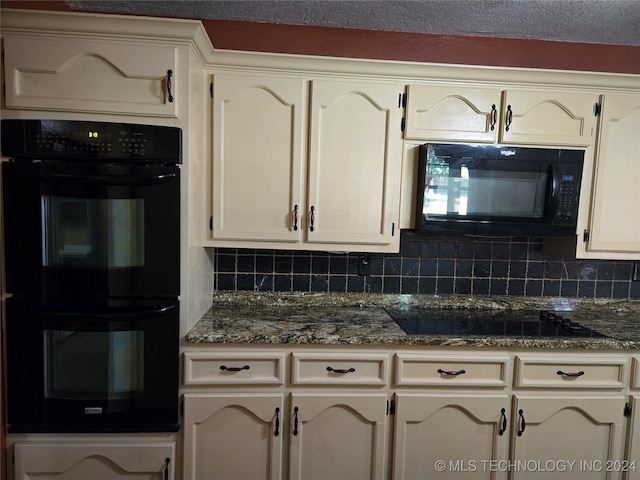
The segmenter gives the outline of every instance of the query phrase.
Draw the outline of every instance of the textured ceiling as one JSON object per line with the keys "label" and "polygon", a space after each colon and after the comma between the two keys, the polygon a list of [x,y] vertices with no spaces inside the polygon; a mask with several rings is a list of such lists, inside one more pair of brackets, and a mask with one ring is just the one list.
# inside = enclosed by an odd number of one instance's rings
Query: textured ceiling
{"label": "textured ceiling", "polygon": [[66,4],[75,10],[185,18],[231,20],[407,32],[551,40],[575,42],[640,46],[640,0],[364,0],[208,0],[198,1],[140,0],[114,1],[92,0],[65,0]]}

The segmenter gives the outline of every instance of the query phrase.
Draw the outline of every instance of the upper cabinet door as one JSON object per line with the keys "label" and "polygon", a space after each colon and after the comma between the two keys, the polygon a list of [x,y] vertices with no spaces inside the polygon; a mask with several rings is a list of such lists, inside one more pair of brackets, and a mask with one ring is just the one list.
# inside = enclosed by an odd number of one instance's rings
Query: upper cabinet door
{"label": "upper cabinet door", "polygon": [[175,92],[176,87],[178,48],[168,45],[151,44],[69,38],[9,36],[4,37],[6,108],[107,113],[168,117],[177,117],[177,103],[187,101]]}
{"label": "upper cabinet door", "polygon": [[563,145],[588,146],[594,142],[596,118],[594,112],[594,108],[598,98],[596,94],[590,93],[572,93],[548,91],[510,91],[505,91],[502,106],[502,120],[500,138],[501,143],[548,145]]}
{"label": "upper cabinet door", "polygon": [[329,244],[386,246],[397,243],[399,236],[397,225],[399,205],[399,185],[401,154],[400,110],[398,106],[399,89],[397,84],[351,81],[322,81],[312,82],[308,193],[308,203],[306,213],[306,238],[309,243]]}
{"label": "upper cabinet door", "polygon": [[406,110],[406,121],[405,138],[444,141],[471,141],[492,143],[496,140],[499,129],[498,122],[498,114],[500,110],[501,89],[452,86],[410,85],[408,89],[408,96]]}
{"label": "upper cabinet door", "polygon": [[285,78],[254,75],[219,74],[214,76],[213,125],[213,240],[240,240],[252,242],[272,242],[276,241],[293,243],[301,241],[301,223],[303,208],[301,191],[303,184],[303,150],[305,103],[305,81],[301,78]]}
{"label": "upper cabinet door", "polygon": [[595,178],[593,189],[592,214],[589,239],[587,249],[591,251],[625,254],[624,258],[638,258],[627,254],[640,254],[640,95],[620,95],[608,94],[603,96],[601,126],[597,151]]}

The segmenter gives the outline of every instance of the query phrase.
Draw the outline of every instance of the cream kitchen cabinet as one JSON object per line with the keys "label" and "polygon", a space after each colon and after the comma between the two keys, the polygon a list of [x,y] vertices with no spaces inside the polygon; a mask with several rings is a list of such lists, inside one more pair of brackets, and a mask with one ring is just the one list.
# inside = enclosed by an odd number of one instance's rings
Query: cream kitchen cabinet
{"label": "cream kitchen cabinet", "polygon": [[156,480],[167,480],[174,479],[175,443],[163,442],[134,443],[123,440],[119,441],[89,442],[78,439],[74,442],[61,440],[42,442],[19,442],[14,445],[14,457],[15,479],[25,480],[38,479],[77,480],[93,479],[108,480],[133,479]]}
{"label": "cream kitchen cabinet", "polygon": [[499,473],[496,477],[489,465],[508,460],[508,424],[509,396],[504,393],[497,394],[485,392],[470,393],[396,393],[395,432],[393,463],[393,479],[398,480],[409,480],[421,478],[457,480],[461,478],[478,479],[488,479],[505,478]]}
{"label": "cream kitchen cabinet", "polygon": [[212,213],[210,246],[387,252],[399,250],[398,213],[401,152],[400,113],[397,102],[399,89],[396,84],[367,81],[314,79],[294,75],[284,76],[222,73],[213,76],[213,122]]}
{"label": "cream kitchen cabinet", "polygon": [[512,421],[513,440],[511,449],[512,461],[516,465],[526,465],[533,459],[537,462],[530,467],[514,468],[509,479],[517,480],[529,478],[570,479],[622,479],[622,471],[606,467],[622,463],[625,440],[625,400],[624,389],[627,382],[628,357],[620,355],[601,355],[595,356],[563,354],[544,355],[527,353],[515,356],[515,367]]}
{"label": "cream kitchen cabinet", "polygon": [[462,477],[473,479],[487,479],[506,478],[500,474],[496,475],[487,465],[508,459],[509,431],[509,396],[506,391],[509,381],[509,357],[505,355],[433,353],[400,352],[395,355],[395,426],[393,450],[392,476],[393,480],[410,480],[418,478],[441,479],[458,479]]}
{"label": "cream kitchen cabinet", "polygon": [[529,478],[558,480],[563,479],[622,479],[622,472],[613,470],[613,465],[623,461],[624,427],[625,419],[623,415],[625,403],[625,397],[621,394],[601,395],[590,394],[553,396],[547,395],[525,395],[518,394],[514,395],[512,428],[516,433],[513,444],[512,463],[526,467],[512,469],[511,479],[516,480]]}
{"label": "cream kitchen cabinet", "polygon": [[586,242],[578,242],[578,257],[640,259],[640,95],[623,95],[607,94],[602,97],[601,115],[591,202],[591,215],[587,232]]}
{"label": "cream kitchen cabinet", "polygon": [[383,393],[360,393],[354,394],[332,393],[292,393],[291,398],[292,412],[290,433],[291,437],[289,478],[301,480],[313,479],[322,480],[329,478],[338,479],[361,479],[382,480],[385,476],[385,449],[387,406],[387,395]]}
{"label": "cream kitchen cabinet", "polygon": [[143,116],[177,117],[177,103],[188,101],[176,92],[176,79],[178,75],[178,55],[179,49],[176,45],[108,38],[78,38],[71,35],[59,35],[4,34],[5,108],[46,111],[107,113]]}
{"label": "cream kitchen cabinet", "polygon": [[[355,478],[384,479],[387,426],[387,403],[388,354],[382,353],[303,351],[222,349],[214,351],[189,351],[184,353],[185,383],[189,389],[184,395],[184,480],[198,480],[206,478],[243,479],[348,479]],[[317,388],[331,386],[331,394]],[[285,358],[290,360],[285,368]]]}
{"label": "cream kitchen cabinet", "polygon": [[192,393],[184,395],[184,461],[183,475],[185,480],[196,480],[213,478],[247,480],[274,480],[282,478],[283,410],[283,394],[257,393],[253,392],[232,394],[218,393]]}
{"label": "cream kitchen cabinet", "polygon": [[588,146],[594,142],[595,128],[594,108],[597,101],[597,94],[547,90],[521,90],[512,88],[502,89],[493,86],[481,87],[470,86],[413,84],[408,86],[405,138],[411,140],[544,145],[559,145]]}

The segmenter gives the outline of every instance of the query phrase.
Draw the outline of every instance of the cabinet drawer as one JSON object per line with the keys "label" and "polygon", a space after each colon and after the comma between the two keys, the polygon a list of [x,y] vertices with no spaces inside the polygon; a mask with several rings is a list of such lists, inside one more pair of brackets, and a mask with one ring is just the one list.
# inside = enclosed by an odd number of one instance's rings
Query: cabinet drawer
{"label": "cabinet drawer", "polygon": [[471,356],[467,357],[459,355],[430,355],[397,353],[396,358],[395,385],[463,386],[468,387],[472,386],[484,387],[488,386],[503,387],[507,385],[507,367],[509,358],[505,356]]}
{"label": "cabinet drawer", "polygon": [[293,353],[292,384],[320,384],[343,385],[387,385],[388,356],[384,354],[335,354]]}
{"label": "cabinet drawer", "polygon": [[284,353],[272,353],[246,352],[217,354],[209,352],[185,352],[184,357],[184,385],[238,384],[262,384],[279,385],[283,383],[285,358]]}
{"label": "cabinet drawer", "polygon": [[566,388],[620,388],[624,386],[625,371],[627,360],[623,357],[603,357],[599,355],[595,357],[578,357],[573,355],[560,357],[556,356],[543,358],[531,356],[520,356],[516,357],[515,387]]}

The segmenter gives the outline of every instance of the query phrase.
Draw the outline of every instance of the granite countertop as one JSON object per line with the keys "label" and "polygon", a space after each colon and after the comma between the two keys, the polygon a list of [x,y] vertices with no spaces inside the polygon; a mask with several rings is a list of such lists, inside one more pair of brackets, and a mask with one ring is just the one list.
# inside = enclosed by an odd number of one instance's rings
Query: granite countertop
{"label": "granite countertop", "polygon": [[[243,292],[214,293],[211,308],[186,336],[187,342],[193,344],[300,344],[393,346],[459,346],[476,347],[626,349],[640,349],[640,300],[590,300],[543,297],[489,297],[410,295],[305,293],[282,294]],[[386,312],[384,307],[413,306],[444,309],[559,310],[569,314],[571,319],[603,334],[609,338],[496,336],[480,335],[407,335]]]}

